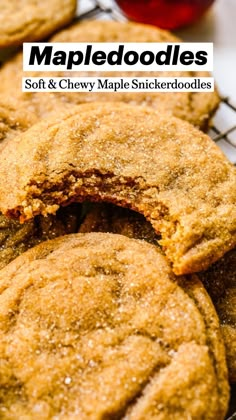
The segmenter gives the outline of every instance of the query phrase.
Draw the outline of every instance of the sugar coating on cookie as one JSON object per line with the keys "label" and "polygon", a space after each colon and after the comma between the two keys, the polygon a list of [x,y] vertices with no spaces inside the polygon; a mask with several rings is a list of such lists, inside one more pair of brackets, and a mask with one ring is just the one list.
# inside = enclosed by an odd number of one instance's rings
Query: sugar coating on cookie
{"label": "sugar coating on cookie", "polygon": [[[73,201],[83,201],[88,198],[97,201],[106,201],[130,208],[142,214],[150,221],[156,232],[163,237],[160,242],[176,274],[196,272],[206,268],[236,244],[236,170],[210,138],[184,121],[140,107],[110,103],[98,103],[78,106],[67,112],[37,124],[15,139],[14,143],[10,141],[2,151],[0,173],[0,211],[12,217],[20,217],[22,221],[32,218],[34,215],[54,213],[60,205],[66,205]],[[5,184],[10,192],[6,195]]]}
{"label": "sugar coating on cookie", "polygon": [[162,419],[205,418],[217,420],[223,420],[227,409],[228,393],[227,374],[224,352],[219,331],[218,321],[211,302],[196,276],[187,282],[182,278],[176,279],[166,260],[153,245],[118,235],[99,233],[69,235],[43,243],[20,256],[0,272],[0,372],[1,418],[37,418],[52,419],[77,418],[81,419],[120,418],[140,420],[145,418]]}
{"label": "sugar coating on cookie", "polygon": [[[104,101],[121,101],[132,104],[148,106],[158,110],[163,111],[188,121],[206,130],[211,118],[218,106],[220,100],[217,91],[213,92],[166,92],[162,93],[156,92],[106,92],[98,93],[84,92],[68,93],[64,92],[48,93],[26,93],[21,91],[22,77],[27,77],[34,76],[38,77],[49,76],[49,73],[41,72],[28,72],[23,75],[22,68],[22,53],[21,53],[6,63],[0,71],[1,86],[0,87],[0,93],[9,95],[11,92],[11,97],[20,99],[22,106],[31,109],[39,117],[45,116],[62,104],[67,107],[71,104],[77,104],[85,102]],[[50,39],[50,42],[167,42],[179,42],[180,40],[171,33],[152,26],[128,22],[126,23],[106,21],[87,21],[77,23],[58,33]],[[204,77],[209,76],[209,73],[203,72],[167,72],[163,71],[157,72],[148,71],[139,73],[130,71],[132,72],[119,72],[119,77],[166,77],[170,76],[175,77]],[[73,72],[73,77],[90,76],[97,76],[95,77],[109,76],[114,77],[114,73],[109,73],[99,72],[93,73]],[[71,76],[71,73],[65,72],[53,72],[52,76],[65,77]],[[14,86],[12,83],[12,78],[14,78]]]}
{"label": "sugar coating on cookie", "polygon": [[77,1],[75,0],[51,0],[47,2],[38,0],[12,0],[8,1],[4,0],[0,0],[0,48],[6,47],[14,45],[19,45],[27,41],[27,42],[40,40],[50,35],[70,22],[75,14]]}

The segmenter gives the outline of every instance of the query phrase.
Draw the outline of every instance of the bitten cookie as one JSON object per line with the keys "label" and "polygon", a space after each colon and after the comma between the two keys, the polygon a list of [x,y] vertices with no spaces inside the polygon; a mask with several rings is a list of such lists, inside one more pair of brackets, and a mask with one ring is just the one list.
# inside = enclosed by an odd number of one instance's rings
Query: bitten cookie
{"label": "bitten cookie", "polygon": [[181,420],[185,418],[223,420],[227,410],[228,396],[227,372],[217,317],[211,302],[202,285],[194,275],[187,283],[184,278],[175,278],[166,260],[155,247],[147,243],[112,234],[92,233],[65,236],[42,244],[22,255],[0,272],[0,385],[0,411],[2,419],[41,418],[48,420],[53,418],[106,419],[172,419]]}
{"label": "bitten cookie", "polygon": [[[0,93],[20,100],[23,108],[30,108],[39,117],[47,115],[53,110],[57,108],[61,101],[66,108],[70,103],[78,104],[84,102],[105,101],[121,101],[138,105],[149,106],[160,111],[168,112],[170,114],[186,120],[203,129],[207,129],[210,120],[219,103],[219,97],[217,92],[166,92],[162,93],[156,92],[127,92],[122,93],[118,92],[99,93],[91,92],[85,93],[81,92],[71,93],[62,92],[50,93],[21,93],[21,87],[23,74],[22,69],[22,55],[21,53],[5,64],[0,72],[1,85],[0,88]],[[77,23],[52,37],[49,42],[179,42],[180,40],[170,33],[152,26],[133,23],[122,23],[107,21],[85,21],[87,22]],[[119,76],[125,76],[136,78],[137,76],[146,77],[200,77],[209,76],[209,73],[199,72],[152,72],[119,72]],[[91,73],[73,72],[73,77],[89,76],[93,75],[99,77],[106,76],[110,76],[114,77],[114,73],[102,73],[104,72]],[[50,76],[49,72],[27,72],[24,77],[37,76]],[[57,76],[66,77],[71,76],[71,73],[64,72],[52,72],[51,76],[55,77]],[[11,83],[14,77],[14,84]]]}
{"label": "bitten cookie", "polygon": [[77,1],[75,0],[51,0],[47,2],[38,0],[0,0],[0,48],[6,47],[14,45],[19,45],[25,42],[35,41],[40,40],[50,35],[58,29],[64,26],[72,20],[75,14]]}
{"label": "bitten cookie", "polygon": [[[68,112],[35,125],[6,146],[1,153],[0,181],[0,210],[5,214],[12,217],[20,217],[22,221],[29,219],[36,215],[53,213],[62,205],[66,205],[73,201],[83,201],[88,198],[97,201],[108,201],[135,210],[142,214],[150,221],[156,232],[162,236],[160,243],[172,264],[176,274],[189,273],[205,269],[225,253],[236,245],[236,170],[211,139],[184,121],[140,107],[113,103],[101,104],[97,103],[78,106]],[[5,184],[11,193],[6,195]],[[201,174],[204,167],[204,178]]]}

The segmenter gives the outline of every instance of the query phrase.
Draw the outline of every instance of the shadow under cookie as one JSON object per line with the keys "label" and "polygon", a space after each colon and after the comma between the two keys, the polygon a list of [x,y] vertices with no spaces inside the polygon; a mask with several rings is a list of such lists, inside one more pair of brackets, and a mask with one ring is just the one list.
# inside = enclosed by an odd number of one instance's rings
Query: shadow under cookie
{"label": "shadow under cookie", "polygon": [[201,273],[200,277],[212,299],[220,319],[225,343],[226,346],[227,360],[231,382],[236,382],[236,248],[228,253],[221,259],[214,264],[205,272]]}
{"label": "shadow under cookie", "polygon": [[18,221],[10,219],[0,213],[0,270],[4,267],[18,256],[27,250],[40,243],[49,239],[53,239],[65,234],[74,233],[78,230],[81,209],[79,204],[73,204],[65,208],[60,209],[54,216],[50,215],[46,217],[41,216],[37,216],[32,220],[21,225]]}

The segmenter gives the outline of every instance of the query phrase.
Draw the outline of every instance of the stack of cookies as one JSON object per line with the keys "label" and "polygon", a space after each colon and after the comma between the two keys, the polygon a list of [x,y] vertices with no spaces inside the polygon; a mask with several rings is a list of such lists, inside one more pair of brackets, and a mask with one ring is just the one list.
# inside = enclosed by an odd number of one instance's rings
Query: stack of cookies
{"label": "stack of cookies", "polygon": [[[236,382],[236,319],[234,305],[236,293],[236,172],[233,166],[205,132],[220,101],[218,93],[21,93],[22,51],[18,53],[0,68],[0,212],[0,359],[0,420],[125,419],[144,420],[149,419],[172,420],[202,419],[223,420],[228,410],[230,383]],[[50,38],[50,42],[151,42],[180,41],[171,34],[153,27],[130,23],[91,21],[73,24]],[[26,32],[1,27],[0,45],[20,44],[23,40],[40,39],[50,33],[47,18],[41,28]],[[65,19],[51,21],[51,32],[66,23]],[[73,16],[73,1],[62,2],[71,7],[69,17]],[[184,76],[195,77],[194,73],[185,72]],[[35,19],[32,5],[32,26]],[[53,74],[60,77],[66,73]]]}

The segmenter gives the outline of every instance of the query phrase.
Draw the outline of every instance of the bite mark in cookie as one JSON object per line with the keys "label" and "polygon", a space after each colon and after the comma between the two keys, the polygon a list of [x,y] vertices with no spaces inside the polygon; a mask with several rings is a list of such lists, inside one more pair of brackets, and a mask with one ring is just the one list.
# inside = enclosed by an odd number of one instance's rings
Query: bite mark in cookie
{"label": "bite mark in cookie", "polygon": [[[49,119],[37,124],[5,147],[2,153],[0,173],[0,211],[12,217],[20,217],[22,221],[32,218],[34,215],[54,213],[60,205],[64,206],[74,201],[82,201],[89,199],[96,201],[107,201],[135,210],[142,214],[150,221],[156,232],[163,237],[160,242],[176,274],[196,272],[206,268],[236,244],[236,170],[211,139],[184,121],[140,107],[112,103],[108,104],[98,103],[78,106],[56,118]],[[11,193],[7,195],[5,191],[6,183]]]}

